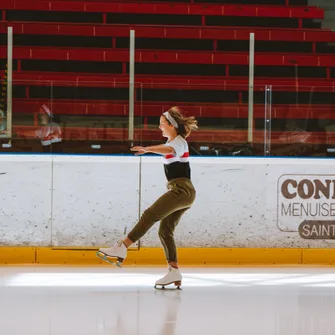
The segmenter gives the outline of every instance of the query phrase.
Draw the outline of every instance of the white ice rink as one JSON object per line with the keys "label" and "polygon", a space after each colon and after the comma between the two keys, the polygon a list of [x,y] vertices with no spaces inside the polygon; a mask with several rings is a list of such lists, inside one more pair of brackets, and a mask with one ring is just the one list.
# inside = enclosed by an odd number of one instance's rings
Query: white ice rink
{"label": "white ice rink", "polygon": [[249,268],[245,267],[233,268],[183,268],[183,290],[156,291],[153,287],[154,281],[167,272],[165,268],[103,267],[0,267],[0,335],[196,335],[236,335],[335,335],[335,268]]}

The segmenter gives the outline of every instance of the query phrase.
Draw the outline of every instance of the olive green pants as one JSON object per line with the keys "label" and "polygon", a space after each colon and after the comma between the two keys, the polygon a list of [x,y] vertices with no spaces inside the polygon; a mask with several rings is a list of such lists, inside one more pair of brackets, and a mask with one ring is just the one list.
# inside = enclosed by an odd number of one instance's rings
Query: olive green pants
{"label": "olive green pants", "polygon": [[148,230],[158,221],[160,221],[159,233],[159,237],[163,245],[166,258],[168,262],[177,262],[177,252],[174,237],[174,231],[182,216],[191,206],[195,199],[196,192],[190,179],[186,178],[177,178],[168,182],[167,186],[168,191],[155,201],[154,204],[144,211],[139,221],[128,235],[128,238],[134,243],[147,233]]}

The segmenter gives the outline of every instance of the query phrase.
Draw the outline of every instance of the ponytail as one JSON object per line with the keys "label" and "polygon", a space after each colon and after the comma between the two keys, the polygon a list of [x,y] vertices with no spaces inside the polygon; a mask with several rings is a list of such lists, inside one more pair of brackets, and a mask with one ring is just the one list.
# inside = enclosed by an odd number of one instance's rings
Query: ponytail
{"label": "ponytail", "polygon": [[198,128],[198,121],[193,116],[189,117],[187,117],[183,116],[183,112],[182,111],[179,107],[175,106],[171,107],[168,111],[173,118],[174,118],[178,125],[178,128],[176,128],[178,135],[180,135],[184,138],[188,137],[191,133],[193,130],[197,130]]}

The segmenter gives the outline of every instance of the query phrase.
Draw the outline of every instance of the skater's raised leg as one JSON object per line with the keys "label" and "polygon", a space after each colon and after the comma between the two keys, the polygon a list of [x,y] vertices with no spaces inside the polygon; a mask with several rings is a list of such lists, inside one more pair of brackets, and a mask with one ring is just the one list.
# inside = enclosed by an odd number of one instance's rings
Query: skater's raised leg
{"label": "skater's raised leg", "polygon": [[178,211],[188,209],[194,201],[195,197],[195,190],[190,180],[186,178],[178,178],[180,179],[168,182],[168,191],[155,201],[154,204],[144,211],[139,221],[129,233],[128,238],[123,241],[126,246],[131,242],[134,243],[141,239],[156,222],[161,221]]}
{"label": "skater's raised leg", "polygon": [[125,239],[116,243],[115,245],[109,248],[100,248],[98,251],[110,257],[117,257],[123,260],[119,262],[121,263],[127,258],[127,248],[144,236],[151,227],[158,221],[162,220],[174,212],[189,206],[194,200],[193,190],[187,192],[179,190],[181,185],[188,184],[192,185],[189,180],[180,180],[178,184],[174,183],[168,186],[169,190],[164,194],[151,206],[143,213],[139,221]]}

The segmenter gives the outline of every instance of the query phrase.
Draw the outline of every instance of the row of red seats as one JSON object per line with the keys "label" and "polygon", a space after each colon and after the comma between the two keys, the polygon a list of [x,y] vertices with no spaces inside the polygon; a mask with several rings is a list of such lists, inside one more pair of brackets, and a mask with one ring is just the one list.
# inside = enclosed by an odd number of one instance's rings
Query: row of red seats
{"label": "row of red seats", "polygon": [[0,34],[7,34],[7,25],[12,26],[15,34],[32,35],[50,35],[73,36],[95,36],[118,37],[130,37],[130,30],[135,29],[137,38],[155,38],[213,40],[249,40],[251,33],[255,33],[255,41],[283,41],[316,42],[335,42],[335,33],[330,30],[304,29],[272,28],[267,29],[263,28],[213,27],[185,27],[163,26],[154,26],[156,27],[141,25],[120,25],[86,24],[54,23],[16,22],[0,22]]}
{"label": "row of red seats", "polygon": [[[173,2],[181,2],[193,4],[195,3],[208,4],[220,3],[221,4],[239,4],[237,5],[246,4],[251,4],[262,5],[264,4],[273,5],[290,6],[288,5],[297,6],[302,6],[306,5],[307,0],[179,0]],[[121,2],[118,0],[85,0],[87,2]],[[167,0],[160,0],[160,3],[171,3],[171,1]],[[134,0],[123,0],[123,2],[134,2]],[[157,2],[157,0],[146,0],[146,2]],[[83,0],[72,0],[72,2],[82,2]],[[67,0],[57,0],[60,1],[69,1]]]}
{"label": "row of red seats", "polygon": [[[52,100],[52,106],[53,112],[57,115],[84,115],[91,116],[95,115],[106,116],[127,116],[129,109],[128,102],[124,101],[90,101],[68,100]],[[248,118],[248,104],[230,104],[208,103],[178,103],[178,105],[186,111],[188,115],[192,115],[199,118],[209,118],[213,117],[222,118]],[[300,104],[296,105],[272,105],[272,118],[285,119],[335,119],[334,109],[334,105],[317,105]],[[135,116],[159,116],[172,105],[167,103],[147,102],[135,102],[134,111]],[[13,104],[13,112],[27,113],[32,115],[38,112],[42,103],[46,103],[51,105],[51,101],[47,101],[44,99],[14,99]],[[254,118],[264,118],[264,104],[254,104]]]}
{"label": "row of red seats", "polygon": [[[82,73],[73,73],[45,72],[41,73],[25,71],[13,71],[14,80],[13,85],[32,86],[46,86],[81,87],[98,87],[125,88],[129,87],[129,75],[125,74],[113,74],[89,75]],[[135,87],[141,89],[147,88],[172,89],[177,87],[179,89],[198,90],[249,91],[249,78],[231,77],[226,78],[222,77],[190,76],[184,76],[162,75],[158,76],[146,75],[136,75],[135,80]],[[335,79],[301,78],[259,78],[255,77],[254,82],[253,91],[264,91],[267,84],[271,85],[273,91],[302,92],[335,92]],[[0,71],[0,77],[4,77],[4,71]]]}
{"label": "row of red seats", "polygon": [[53,1],[37,1],[32,5],[32,1],[22,0],[6,0],[0,8],[4,10],[24,10],[47,11],[93,12],[114,13],[156,14],[186,15],[235,16],[258,17],[300,18],[324,19],[324,10],[318,7],[308,6],[309,7],[297,6],[288,7],[282,6],[239,5],[196,4],[172,3],[142,3],[136,2],[132,3],[116,2],[87,2],[83,1],[79,2]]}
{"label": "row of red seats", "polygon": [[[112,62],[129,62],[129,50],[122,49],[108,50],[72,48],[31,47],[15,47],[13,54],[14,59],[37,60],[58,60],[89,61]],[[209,52],[197,51],[199,52],[181,51],[142,50],[135,53],[135,61],[138,63],[158,63],[191,64],[217,64],[240,65],[249,65],[249,53],[241,52]],[[335,59],[334,55],[322,54],[292,54],[288,53],[282,54],[255,53],[255,65],[278,66],[292,66],[335,67]],[[0,49],[0,59],[7,59],[7,47],[3,46]]]}

